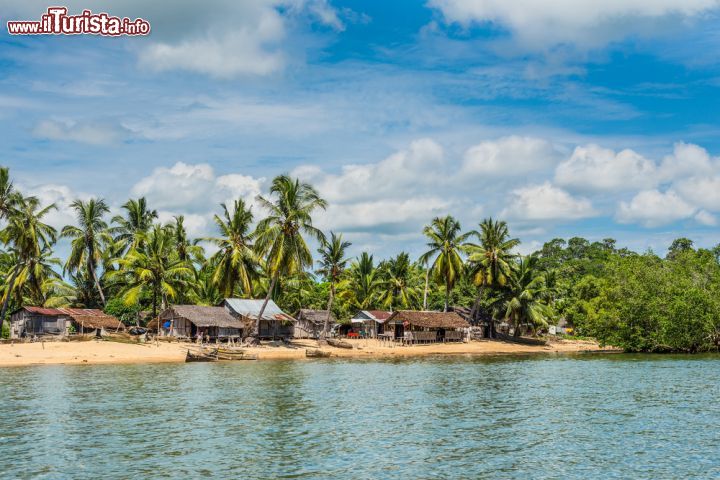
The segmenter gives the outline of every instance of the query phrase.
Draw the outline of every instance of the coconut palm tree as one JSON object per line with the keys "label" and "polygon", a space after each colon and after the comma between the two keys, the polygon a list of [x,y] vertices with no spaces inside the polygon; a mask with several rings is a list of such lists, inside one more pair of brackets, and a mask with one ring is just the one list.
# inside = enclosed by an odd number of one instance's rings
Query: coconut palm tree
{"label": "coconut palm tree", "polygon": [[312,266],[312,255],[303,235],[304,234],[321,241],[325,238],[322,232],[312,225],[312,213],[319,208],[325,210],[327,203],[311,185],[285,175],[274,177],[270,190],[271,200],[259,195],[256,200],[269,212],[269,216],[259,222],[256,232],[256,250],[266,258],[266,268],[271,279],[270,285],[256,322],[256,333],[259,333],[259,322],[271,297],[279,276],[296,274]]}
{"label": "coconut palm tree", "polygon": [[99,294],[103,306],[106,306],[106,299],[97,274],[97,268],[102,258],[103,245],[111,242],[111,237],[108,231],[108,225],[102,217],[109,212],[109,208],[103,199],[91,199],[86,202],[79,200],[74,201],[70,206],[75,212],[79,226],[65,226],[60,233],[62,237],[71,238],[71,251],[64,267],[64,272],[77,273],[81,268],[85,268],[88,275],[93,282]]}
{"label": "coconut palm tree", "polygon": [[146,199],[142,197],[136,200],[132,199],[128,200],[122,207],[126,212],[124,217],[120,215],[113,217],[112,222],[117,225],[110,230],[115,237],[116,249],[116,254],[120,256],[127,252],[132,248],[138,247],[142,245],[144,237],[153,226],[154,220],[158,218],[157,211],[148,209]]}
{"label": "coconut palm tree", "polygon": [[[474,284],[478,287],[478,293],[471,312],[471,317],[474,318],[478,310],[484,288],[501,289],[506,285],[511,274],[511,265],[516,255],[511,251],[521,243],[518,239],[510,237],[509,231],[506,221],[494,221],[491,217],[480,223],[480,232],[472,232],[480,241],[479,245],[468,243],[465,247],[469,255],[468,260],[469,272],[473,279]],[[494,325],[491,325],[489,335],[494,336]]]}
{"label": "coconut palm tree", "polygon": [[220,232],[220,237],[202,239],[219,246],[219,251],[214,255],[213,262],[214,266],[213,281],[224,297],[232,297],[238,285],[243,294],[253,297],[253,278],[257,277],[260,258],[254,248],[251,229],[253,218],[251,208],[247,208],[244,200],[240,199],[235,201],[231,212],[225,204],[221,204],[223,211],[223,217],[215,215],[214,220]]}
{"label": "coconut palm tree", "polygon": [[39,201],[36,197],[26,197],[18,199],[18,204],[8,219],[8,225],[0,234],[0,240],[10,247],[10,252],[14,257],[14,265],[8,273],[3,299],[3,305],[0,314],[0,325],[4,320],[9,300],[17,283],[29,289],[32,299],[36,301],[42,300],[43,284],[53,270],[51,266],[57,262],[50,257],[51,247],[56,242],[57,234],[54,228],[43,222],[44,217],[52,210],[56,208],[54,204],[41,208]]}
{"label": "coconut palm tree", "polygon": [[177,298],[180,291],[190,286],[193,278],[193,270],[189,263],[180,259],[173,239],[172,232],[166,227],[155,225],[145,237],[142,245],[137,248],[133,248],[122,258],[116,260],[121,269],[110,273],[111,278],[115,279],[123,286],[120,293],[126,305],[137,304],[144,294],[149,294],[152,300],[152,315],[157,316],[158,301],[162,309],[167,308],[170,300]]}
{"label": "coconut palm tree", "polygon": [[444,217],[435,217],[430,224],[423,229],[423,234],[430,240],[427,244],[429,250],[421,256],[419,261],[423,264],[428,265],[432,262],[428,269],[437,285],[445,285],[445,302],[444,311],[448,310],[451,292],[458,278],[463,273],[463,262],[461,254],[467,239],[473,232],[462,234],[460,223],[449,215]]}
{"label": "coconut palm tree", "polygon": [[349,280],[347,284],[348,288],[353,292],[349,295],[356,307],[362,310],[366,310],[372,308],[377,300],[380,287],[383,285],[379,275],[378,269],[375,268],[373,256],[367,252],[362,252],[360,256],[352,263],[348,271]]}
{"label": "coconut palm tree", "polygon": [[550,308],[545,301],[548,297],[548,291],[545,277],[538,267],[538,258],[534,256],[522,258],[513,269],[509,279],[508,290],[506,297],[502,303],[501,311],[504,313],[504,317],[514,326],[514,335],[519,336],[523,325],[529,325],[535,328],[548,326],[547,319],[550,315]]}
{"label": "coconut palm tree", "polygon": [[6,219],[11,215],[21,199],[22,199],[19,193],[15,189],[9,173],[9,168],[5,167],[0,167],[0,219]]}
{"label": "coconut palm tree", "polygon": [[351,243],[343,240],[342,234],[338,235],[331,231],[331,236],[329,240],[325,240],[321,242],[321,247],[317,250],[320,255],[319,263],[320,267],[316,272],[324,277],[329,284],[329,295],[327,307],[327,315],[324,324],[322,335],[323,339],[328,332],[333,303],[336,293],[336,287],[349,261],[345,256],[346,249],[350,247]]}
{"label": "coconut palm tree", "polygon": [[413,283],[413,267],[410,261],[409,254],[405,252],[401,252],[398,256],[389,260],[382,262],[379,268],[381,272],[383,289],[380,295],[380,301],[383,306],[391,310],[398,308],[410,308],[418,304],[419,292],[419,288]]}

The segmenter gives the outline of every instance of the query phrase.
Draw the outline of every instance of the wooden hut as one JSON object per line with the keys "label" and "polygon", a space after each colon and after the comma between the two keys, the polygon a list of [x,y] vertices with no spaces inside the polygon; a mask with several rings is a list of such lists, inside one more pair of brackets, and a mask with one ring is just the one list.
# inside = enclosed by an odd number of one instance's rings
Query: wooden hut
{"label": "wooden hut", "polygon": [[389,311],[377,310],[359,310],[350,320],[353,331],[367,338],[376,338],[378,334],[383,333],[384,323],[393,313]]}
{"label": "wooden hut", "polygon": [[328,320],[328,310],[323,310],[301,309],[296,313],[295,317],[296,321],[294,331],[294,338],[307,338],[318,339],[323,330],[326,320],[328,321],[328,329],[331,329],[336,323],[336,318],[331,312]]}
{"label": "wooden hut", "polygon": [[77,333],[84,333],[123,330],[124,326],[116,317],[106,314],[100,310],[96,309],[62,308],[49,308],[30,306],[26,306],[12,312],[10,319],[11,330],[10,334],[12,338],[39,336],[66,336],[73,330]]}
{"label": "wooden hut", "polygon": [[390,334],[395,340],[402,340],[408,343],[427,343],[447,341],[463,341],[466,335],[465,330],[471,325],[456,312],[414,311],[401,310],[395,312],[384,322],[385,334]]}
{"label": "wooden hut", "polygon": [[[296,320],[291,316],[280,309],[274,301],[269,300],[260,320],[259,330],[258,334],[259,338],[270,339],[278,338],[289,339],[294,337],[294,331]],[[233,316],[241,320],[244,324],[256,322],[264,301],[263,299],[248,299],[228,298],[224,300],[223,304]]]}
{"label": "wooden hut", "polygon": [[213,339],[241,338],[246,325],[240,320],[231,314],[224,306],[173,305],[159,314],[158,319],[147,326],[152,329],[157,329],[159,319],[159,336],[185,337],[192,339],[197,337],[198,332]]}

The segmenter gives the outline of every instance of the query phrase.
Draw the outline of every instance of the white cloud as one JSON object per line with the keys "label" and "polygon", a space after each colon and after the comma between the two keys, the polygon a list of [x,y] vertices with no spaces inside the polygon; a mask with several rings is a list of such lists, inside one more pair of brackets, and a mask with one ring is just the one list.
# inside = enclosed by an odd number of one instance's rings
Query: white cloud
{"label": "white cloud", "polygon": [[696,221],[702,225],[709,226],[716,226],[718,223],[717,219],[714,215],[710,213],[705,210],[700,210],[694,217]]}
{"label": "white cloud", "polygon": [[43,221],[53,227],[59,232],[64,226],[76,224],[75,212],[71,209],[70,204],[78,199],[86,201],[92,197],[92,195],[80,192],[75,192],[68,186],[56,184],[45,184],[27,187],[19,184],[18,188],[23,194],[37,197],[42,208],[54,204],[57,208],[52,210],[44,217]]}
{"label": "white cloud", "polygon": [[526,173],[546,169],[554,165],[559,159],[559,152],[551,143],[543,139],[517,136],[513,135],[492,141],[485,141],[469,148],[465,154],[462,168],[464,173],[478,175],[501,176],[509,176],[522,175]]}
{"label": "white cloud", "polygon": [[695,204],[714,211],[720,211],[720,176],[709,176],[705,177],[694,177],[682,180],[672,186],[687,200]]}
{"label": "white cloud", "polygon": [[558,165],[555,174],[555,181],[560,185],[580,189],[604,190],[609,191],[627,190],[639,188],[647,188],[655,185],[657,176],[655,164],[633,150],[627,149],[617,152],[593,144],[576,147],[570,158]]}
{"label": "white cloud", "polygon": [[[638,223],[647,227],[655,227],[692,217],[696,212],[696,208],[684,200],[675,192],[671,190],[663,193],[655,189],[640,192],[632,198],[630,202],[620,202],[616,217],[620,223]],[[707,220],[707,216],[703,215],[699,218]]]}
{"label": "white cloud", "polygon": [[148,176],[137,182],[133,187],[131,192],[133,196],[145,196],[152,208],[156,208],[177,214],[200,213],[216,211],[219,203],[230,203],[237,198],[241,198],[251,205],[261,190],[261,185],[264,180],[238,174],[232,174],[217,176],[210,164],[189,164],[182,162],[178,162],[170,168],[164,167],[157,168]]}
{"label": "white cloud", "polygon": [[43,120],[38,123],[33,131],[33,135],[38,138],[44,139],[66,141],[71,141],[93,145],[106,145],[115,143],[121,140],[128,132],[121,128],[95,123],[82,123],[69,120]]}
{"label": "white cloud", "polygon": [[509,205],[502,211],[501,216],[514,219],[531,220],[553,220],[568,221],[591,217],[597,215],[589,199],[573,197],[567,192],[547,182],[540,185],[528,186],[516,189],[512,193]]}
{"label": "white cloud", "polygon": [[659,169],[659,176],[662,181],[674,180],[686,176],[692,176],[712,174],[714,170],[718,168],[715,160],[711,158],[707,151],[703,148],[693,144],[688,144],[683,142],[679,142],[674,145],[673,154],[665,157],[662,162]]}
{"label": "white cloud", "polygon": [[488,23],[507,29],[523,47],[533,50],[541,50],[555,45],[568,44],[589,48],[602,46],[609,42],[619,40],[629,36],[662,32],[718,7],[718,0],[609,0],[605,1],[587,0],[514,0],[432,0],[428,3],[441,11],[446,21],[467,25],[474,23]]}

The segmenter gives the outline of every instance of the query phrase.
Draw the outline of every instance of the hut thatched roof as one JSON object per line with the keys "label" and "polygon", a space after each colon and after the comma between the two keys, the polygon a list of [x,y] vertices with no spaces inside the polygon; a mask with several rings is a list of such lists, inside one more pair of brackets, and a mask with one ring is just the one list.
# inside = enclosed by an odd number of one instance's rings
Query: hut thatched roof
{"label": "hut thatched roof", "polygon": [[238,319],[231,315],[224,307],[208,306],[186,305],[174,305],[161,313],[159,317],[164,320],[172,318],[184,318],[199,327],[244,328],[244,324]]}
{"label": "hut thatched roof", "polygon": [[[326,321],[328,314],[328,310],[300,309],[295,316],[299,320],[304,320],[318,325],[322,324]],[[335,323],[336,321],[335,315],[331,313],[329,321],[331,323]]]}
{"label": "hut thatched roof", "polygon": [[426,328],[464,328],[469,327],[469,323],[458,314],[453,312],[418,311],[400,310],[395,312],[387,319],[385,323],[406,323],[416,326]]}
{"label": "hut thatched roof", "polygon": [[45,316],[68,317],[76,323],[86,328],[93,329],[101,328],[112,329],[123,329],[124,325],[116,317],[109,315],[98,309],[72,308],[50,308],[29,306],[25,306],[15,311],[25,310],[33,314]]}

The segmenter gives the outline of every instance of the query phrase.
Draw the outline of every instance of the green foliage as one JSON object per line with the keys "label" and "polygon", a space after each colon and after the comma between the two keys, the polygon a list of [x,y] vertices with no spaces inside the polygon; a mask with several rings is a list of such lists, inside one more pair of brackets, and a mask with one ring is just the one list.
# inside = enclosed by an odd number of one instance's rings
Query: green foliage
{"label": "green foliage", "polygon": [[0,338],[6,339],[10,337],[10,328],[9,321],[6,321],[2,323],[2,327],[0,333]]}
{"label": "green foliage", "polygon": [[135,325],[138,318],[138,315],[141,310],[141,306],[139,304],[127,305],[122,298],[116,297],[109,300],[104,308],[104,312],[117,318],[126,325]]}

